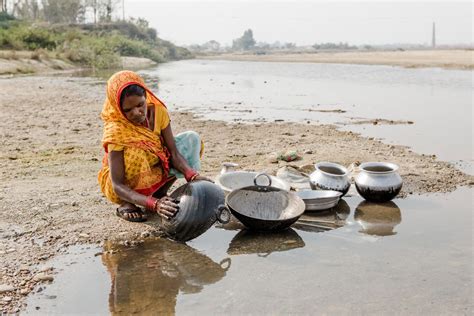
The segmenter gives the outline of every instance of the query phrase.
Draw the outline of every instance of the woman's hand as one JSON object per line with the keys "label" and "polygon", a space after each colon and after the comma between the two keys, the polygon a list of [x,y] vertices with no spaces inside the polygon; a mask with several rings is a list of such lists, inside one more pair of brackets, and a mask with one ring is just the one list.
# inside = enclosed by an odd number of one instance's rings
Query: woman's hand
{"label": "woman's hand", "polygon": [[155,206],[155,211],[162,217],[166,219],[168,219],[174,216],[178,211],[179,207],[170,196],[166,196],[162,198],[161,198]]}
{"label": "woman's hand", "polygon": [[208,181],[212,183],[214,183],[214,181],[207,177],[199,175],[198,175],[194,177],[192,181],[197,181],[199,180]]}

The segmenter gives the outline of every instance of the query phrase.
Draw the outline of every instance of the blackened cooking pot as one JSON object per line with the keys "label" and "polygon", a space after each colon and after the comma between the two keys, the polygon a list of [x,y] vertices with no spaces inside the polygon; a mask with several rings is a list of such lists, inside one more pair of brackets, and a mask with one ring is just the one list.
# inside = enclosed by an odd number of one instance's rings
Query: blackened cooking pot
{"label": "blackened cooking pot", "polygon": [[[248,228],[259,231],[274,231],[286,229],[292,224],[304,213],[305,207],[303,200],[293,193],[271,186],[271,178],[267,175],[262,173],[255,176],[254,181],[255,185],[246,187],[232,191],[226,198],[226,204],[234,216],[242,222]],[[257,179],[261,176],[266,176],[268,180],[268,185],[257,185]]]}
{"label": "blackened cooking pot", "polygon": [[230,214],[225,205],[225,198],[224,191],[218,186],[208,181],[193,181],[182,186],[173,191],[170,195],[178,205],[179,209],[176,215],[169,219],[162,219],[161,228],[166,235],[170,238],[178,241],[185,242],[198,237],[206,231],[217,221],[224,224],[228,222],[230,218]]}

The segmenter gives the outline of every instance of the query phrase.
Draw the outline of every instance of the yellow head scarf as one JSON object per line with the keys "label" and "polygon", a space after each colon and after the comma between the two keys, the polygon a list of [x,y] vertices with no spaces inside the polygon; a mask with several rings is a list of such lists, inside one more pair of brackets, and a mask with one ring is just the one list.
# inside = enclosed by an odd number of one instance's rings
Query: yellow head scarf
{"label": "yellow head scarf", "polygon": [[99,173],[99,181],[102,190],[108,199],[119,204],[120,200],[112,190],[107,156],[109,144],[117,145],[125,148],[124,153],[126,182],[133,190],[146,195],[150,195],[166,182],[169,169],[169,154],[162,141],[161,137],[146,127],[135,125],[126,118],[120,107],[120,96],[124,88],[133,84],[143,87],[146,91],[147,105],[165,106],[146,86],[142,78],[132,71],[120,71],[112,76],[107,83],[107,96],[101,114],[104,125],[102,142],[105,152],[102,169]]}

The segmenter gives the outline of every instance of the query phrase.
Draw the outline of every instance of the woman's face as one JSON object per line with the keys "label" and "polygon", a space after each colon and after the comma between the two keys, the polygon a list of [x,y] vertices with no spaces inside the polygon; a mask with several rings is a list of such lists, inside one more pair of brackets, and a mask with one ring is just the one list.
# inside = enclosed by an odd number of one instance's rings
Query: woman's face
{"label": "woman's face", "polygon": [[136,125],[141,125],[145,122],[147,113],[147,109],[146,100],[145,96],[130,95],[124,98],[122,105],[122,110],[127,119]]}

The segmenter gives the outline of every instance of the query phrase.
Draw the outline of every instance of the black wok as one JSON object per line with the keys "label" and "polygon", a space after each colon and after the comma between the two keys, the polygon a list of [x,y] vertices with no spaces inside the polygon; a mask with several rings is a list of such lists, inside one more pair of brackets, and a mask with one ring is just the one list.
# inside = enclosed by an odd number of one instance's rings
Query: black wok
{"label": "black wok", "polygon": [[[234,216],[250,229],[258,231],[276,231],[286,229],[297,220],[304,213],[305,207],[303,200],[293,193],[271,186],[271,178],[267,175],[263,173],[257,175],[254,179],[254,186],[250,186],[232,191],[226,198],[226,204]],[[266,186],[257,184],[257,178],[261,176],[266,176],[269,182]]]}

